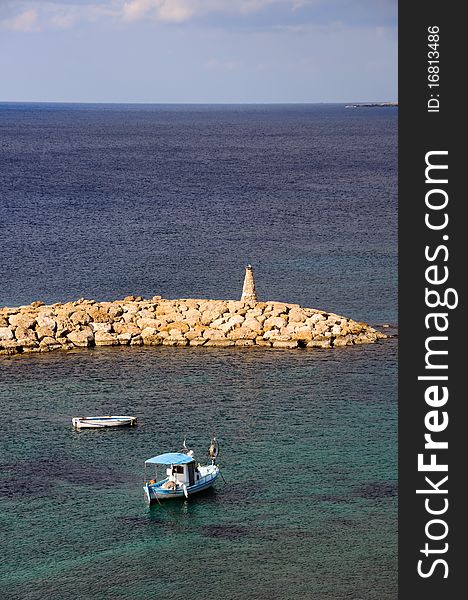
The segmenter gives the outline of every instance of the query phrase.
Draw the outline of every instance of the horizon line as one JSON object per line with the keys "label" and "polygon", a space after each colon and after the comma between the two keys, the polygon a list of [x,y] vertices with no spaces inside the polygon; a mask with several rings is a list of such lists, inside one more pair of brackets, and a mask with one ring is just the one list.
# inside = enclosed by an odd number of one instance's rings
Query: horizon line
{"label": "horizon line", "polygon": [[165,102],[161,101],[94,101],[88,100],[84,101],[78,100],[0,100],[0,104],[82,104],[97,105],[95,104],[110,105],[197,105],[201,106],[234,105],[300,105],[323,104],[365,104],[398,103],[398,100],[363,100],[335,101],[331,100],[323,101],[241,101],[237,102],[233,101],[221,101],[217,102],[213,101],[208,102],[170,101]]}

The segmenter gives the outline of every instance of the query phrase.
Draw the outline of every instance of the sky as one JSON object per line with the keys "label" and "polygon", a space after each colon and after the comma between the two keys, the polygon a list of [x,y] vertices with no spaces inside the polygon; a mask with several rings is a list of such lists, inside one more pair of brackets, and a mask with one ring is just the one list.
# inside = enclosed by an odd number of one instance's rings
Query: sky
{"label": "sky", "polygon": [[397,0],[0,0],[0,101],[39,102],[241,103],[342,102],[397,101]]}

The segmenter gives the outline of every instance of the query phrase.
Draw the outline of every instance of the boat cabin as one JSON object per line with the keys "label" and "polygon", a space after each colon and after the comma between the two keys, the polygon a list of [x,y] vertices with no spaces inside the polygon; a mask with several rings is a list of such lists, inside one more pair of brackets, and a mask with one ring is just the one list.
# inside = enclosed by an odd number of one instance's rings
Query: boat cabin
{"label": "boat cabin", "polygon": [[157,465],[161,465],[166,467],[166,475],[168,482],[173,482],[178,485],[188,487],[194,485],[200,477],[198,466],[193,457],[188,454],[180,453],[165,453],[149,459],[145,461],[145,481],[148,481],[147,474],[147,468],[149,465],[151,473],[151,464],[154,469],[154,479],[149,482],[157,481]]}

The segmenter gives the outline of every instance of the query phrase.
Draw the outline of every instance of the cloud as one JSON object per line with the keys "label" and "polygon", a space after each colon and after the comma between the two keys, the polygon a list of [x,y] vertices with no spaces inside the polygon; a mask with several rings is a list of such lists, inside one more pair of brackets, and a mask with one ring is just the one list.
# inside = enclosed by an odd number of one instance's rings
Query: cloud
{"label": "cloud", "polygon": [[18,32],[28,32],[49,29],[65,29],[81,22],[96,22],[104,19],[128,26],[143,21],[166,24],[194,23],[204,25],[209,28],[219,27],[230,30],[244,28],[263,30],[277,27],[300,26],[315,24],[323,25],[333,21],[355,25],[396,26],[396,0],[317,0],[90,0],[86,2],[80,0],[0,0],[0,26]]}
{"label": "cloud", "polygon": [[38,27],[37,28],[38,14],[34,8],[30,8],[21,12],[15,16],[10,18],[4,19],[1,24],[7,29],[18,32],[28,32],[37,31]]}
{"label": "cloud", "polygon": [[121,4],[121,0],[96,0],[92,2],[84,3],[79,0],[7,0],[0,2],[0,28],[23,33],[42,31],[50,29],[67,29],[80,22],[92,22],[107,17],[119,18],[120,12],[117,8]]}
{"label": "cloud", "polygon": [[134,21],[150,16],[159,21],[166,22],[182,22],[190,18],[193,14],[191,4],[184,0],[130,0],[125,2],[122,7],[122,16],[124,21]]}
{"label": "cloud", "polygon": [[182,22],[187,20],[212,14],[233,14],[248,15],[259,11],[272,4],[291,4],[292,8],[299,0],[126,0],[122,7],[122,16],[125,21],[134,21],[150,17],[157,21],[166,22]]}
{"label": "cloud", "polygon": [[58,14],[51,16],[50,20],[50,24],[55,28],[60,29],[67,29],[76,23],[79,19],[78,15],[71,12],[67,12],[69,13]]}

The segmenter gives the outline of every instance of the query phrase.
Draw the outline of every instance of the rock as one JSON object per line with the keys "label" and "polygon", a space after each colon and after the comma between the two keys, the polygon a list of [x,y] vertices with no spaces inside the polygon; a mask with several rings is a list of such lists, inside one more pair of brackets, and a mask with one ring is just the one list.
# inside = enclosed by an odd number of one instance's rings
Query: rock
{"label": "rock", "polygon": [[9,327],[0,327],[0,340],[13,340],[14,338],[13,330]]}
{"label": "rock", "polygon": [[235,313],[242,309],[245,309],[245,303],[241,301],[228,301],[226,304],[226,310],[231,313]]}
{"label": "rock", "polygon": [[349,335],[348,335],[340,337],[336,337],[333,341],[333,346],[336,347],[350,346],[353,345],[353,336]]}
{"label": "rock", "polygon": [[120,306],[110,306],[108,310],[108,314],[111,319],[115,319],[123,314],[123,308]]}
{"label": "rock", "polygon": [[37,316],[36,321],[37,327],[41,328],[45,328],[51,330],[53,333],[56,329],[57,325],[55,320],[49,316],[42,314],[41,314]]}
{"label": "rock", "polygon": [[255,345],[255,341],[254,340],[246,339],[240,339],[235,341],[235,346],[245,347],[248,346],[253,346]]}
{"label": "rock", "polygon": [[289,313],[288,312],[289,322],[293,322],[304,323],[307,317],[306,312],[305,314],[304,310],[299,307],[291,309]]}
{"label": "rock", "polygon": [[266,331],[276,328],[276,329],[280,329],[286,325],[286,321],[284,318],[277,316],[274,316],[267,318],[263,324],[263,329]]}
{"label": "rock", "polygon": [[186,339],[187,339],[191,340],[197,338],[201,338],[203,335],[204,330],[205,331],[206,327],[200,326],[195,326],[194,328],[188,331],[185,335]]}
{"label": "rock", "polygon": [[245,318],[241,315],[235,315],[231,317],[226,321],[219,326],[219,327],[224,333],[228,333],[228,332],[244,322]]}
{"label": "rock", "polygon": [[306,325],[296,329],[291,335],[291,338],[294,339],[304,341],[310,341],[313,339],[313,335],[312,330]]}
{"label": "rock", "polygon": [[40,307],[37,312],[37,319],[41,317],[49,317],[54,318],[55,315],[56,317],[56,311],[52,308],[54,307],[46,306],[47,305]]}
{"label": "rock", "polygon": [[203,338],[197,337],[190,339],[189,344],[191,346],[201,346],[206,344],[207,340]]}
{"label": "rock", "polygon": [[168,329],[169,332],[172,336],[172,332],[177,331],[180,333],[184,333],[188,332],[190,328],[185,322],[181,321],[176,321],[174,322],[169,324]]}
{"label": "rock", "polygon": [[108,322],[93,322],[89,324],[94,333],[98,332],[109,333],[112,331],[112,324]]}
{"label": "rock", "polygon": [[143,345],[143,340],[141,336],[142,335],[137,335],[133,337],[132,338],[130,342],[130,346],[139,346]]}
{"label": "rock", "polygon": [[257,303],[255,306],[255,308],[248,309],[246,313],[246,318],[251,317],[249,318],[254,318],[263,314],[261,308],[259,308],[259,304]]}
{"label": "rock", "polygon": [[292,339],[290,335],[280,333],[280,331],[279,331],[275,329],[268,331],[264,333],[263,338],[267,340],[274,341],[272,340],[285,341],[289,341]]}
{"label": "rock", "polygon": [[226,339],[224,332],[217,329],[210,328],[206,328],[201,336],[206,339]]}
{"label": "rock", "polygon": [[170,346],[186,346],[189,344],[189,340],[183,337],[173,337],[169,336],[169,337],[163,339],[163,345]]}
{"label": "rock", "polygon": [[33,308],[37,308],[45,305],[44,302],[40,301],[33,301],[30,306]]}
{"label": "rock", "polygon": [[169,312],[158,316],[159,320],[161,321],[162,325],[181,321],[182,317],[181,313],[177,312]]}
{"label": "rock", "polygon": [[47,327],[36,327],[36,334],[39,340],[40,340],[47,337],[52,338],[54,337],[54,331],[51,329]]}
{"label": "rock", "polygon": [[257,338],[258,334],[256,331],[242,327],[229,331],[227,337],[232,340],[238,340],[242,339],[247,340],[253,340]]}
{"label": "rock", "polygon": [[163,336],[159,334],[157,329],[150,327],[146,327],[148,328],[143,329],[141,333],[141,337],[144,345],[162,345]]}
{"label": "rock", "polygon": [[21,348],[21,344],[16,340],[0,340],[0,346],[2,349],[11,350],[11,349],[16,350],[20,350]]}
{"label": "rock", "polygon": [[18,314],[20,311],[18,307],[3,307],[1,310],[4,315],[7,316]]}
{"label": "rock", "polygon": [[142,330],[148,327],[159,329],[162,325],[162,320],[146,317],[141,317],[143,318],[138,318],[136,321],[136,325]]}
{"label": "rock", "polygon": [[218,319],[221,315],[222,314],[218,311],[214,310],[206,310],[202,313],[200,321],[202,325],[210,325],[214,320]]}
{"label": "rock", "polygon": [[11,356],[19,353],[22,349],[20,345],[16,340],[0,340],[0,354],[6,356]]}
{"label": "rock", "polygon": [[286,304],[282,303],[274,302],[272,303],[268,302],[265,311],[270,313],[270,317],[274,317],[282,315],[286,313],[288,309],[287,308]]}
{"label": "rock", "polygon": [[55,350],[60,349],[62,348],[62,344],[52,337],[44,337],[41,341],[39,345],[40,350],[46,349],[47,351],[51,351]]}
{"label": "rock", "polygon": [[57,337],[64,336],[74,331],[74,326],[72,322],[67,318],[57,318],[56,323],[56,335]]}
{"label": "rock", "polygon": [[[213,311],[215,313],[220,316],[229,310],[227,308],[227,301],[211,300],[206,300],[204,301],[200,301],[199,309],[201,314],[202,313],[207,310]],[[218,317],[215,316],[214,319]]]}
{"label": "rock", "polygon": [[329,327],[326,321],[320,321],[314,324],[314,333],[319,335],[323,334],[329,330]]}
{"label": "rock", "polygon": [[21,351],[25,352],[25,351],[34,349],[39,347],[39,343],[37,340],[27,339],[21,339],[23,340],[18,340],[18,347],[21,347]]}
{"label": "rock", "polygon": [[292,336],[296,331],[298,329],[303,326],[308,327],[306,325],[297,323],[287,323],[289,324],[284,327],[283,327],[279,330],[281,334],[288,335]]}
{"label": "rock", "polygon": [[60,349],[63,351],[75,350],[75,346],[71,343],[65,343],[67,344],[62,344]]}
{"label": "rock", "polygon": [[331,339],[321,340],[314,339],[307,343],[306,347],[309,348],[331,348]]}
{"label": "rock", "polygon": [[107,323],[112,321],[112,317],[107,311],[103,309],[99,307],[93,307],[88,309],[88,314],[90,319],[95,323],[104,322],[102,323]]}
{"label": "rock", "polygon": [[120,323],[118,323],[118,322],[113,324],[113,330],[118,334],[122,334],[127,333],[132,335],[132,336],[141,334],[141,329],[135,325],[134,324]]}
{"label": "rock", "polygon": [[94,336],[95,346],[110,346],[119,345],[119,341],[116,334],[109,333],[104,331],[96,331]]}
{"label": "rock", "polygon": [[155,310],[152,306],[148,306],[148,307],[143,308],[136,313],[136,319],[142,318],[146,318],[153,319],[155,316]]}
{"label": "rock", "polygon": [[119,344],[122,345],[129,345],[132,339],[132,334],[130,333],[122,333],[117,335],[117,339]]}
{"label": "rock", "polygon": [[74,312],[70,317],[70,319],[75,326],[78,325],[87,325],[90,323],[91,319],[90,315],[86,312],[82,310],[81,310]]}
{"label": "rock", "polygon": [[191,307],[185,312],[184,313],[184,322],[192,326],[200,322],[201,317],[201,313],[196,309],[192,307]]}
{"label": "rock", "polygon": [[211,322],[210,326],[214,328],[218,328],[226,322],[226,318],[222,316],[218,318]]}
{"label": "rock", "polygon": [[16,327],[21,327],[25,329],[29,329],[34,327],[36,323],[36,319],[34,315],[26,314],[18,313],[20,314],[11,315],[9,318],[9,322],[11,326]]}
{"label": "rock", "polygon": [[256,332],[259,333],[264,330],[263,329],[263,325],[255,318],[251,317],[247,317],[242,325],[243,328],[251,330]]}
{"label": "rock", "polygon": [[166,301],[160,303],[156,306],[155,313],[159,316],[168,315],[175,312],[175,306],[172,302]]}
{"label": "rock", "polygon": [[184,299],[183,301],[186,306],[190,309],[191,308],[196,309],[198,310],[200,306],[200,302],[203,302],[203,300],[191,299]]}
{"label": "rock", "polygon": [[81,347],[88,347],[92,345],[94,341],[94,335],[90,329],[86,329],[82,330],[75,330],[67,335],[68,340],[73,343],[74,346]]}
{"label": "rock", "polygon": [[203,345],[205,346],[224,347],[235,346],[235,341],[224,338],[221,338],[219,339],[210,339]]}
{"label": "rock", "polygon": [[350,320],[347,324],[349,333],[357,335],[358,334],[359,334],[365,330],[366,326],[364,323],[359,323],[352,320]]}
{"label": "rock", "polygon": [[306,319],[306,323],[309,325],[314,325],[317,323],[321,321],[325,321],[326,320],[325,316],[321,313],[316,313]]}
{"label": "rock", "polygon": [[362,333],[356,336],[353,336],[353,340],[355,344],[358,344],[373,343],[378,340],[378,336],[371,332],[367,333]]}
{"label": "rock", "polygon": [[297,348],[298,344],[297,340],[287,340],[289,341],[283,340],[274,340],[272,344],[273,348],[284,348],[288,349]]}
{"label": "rock", "polygon": [[345,336],[349,334],[348,322],[343,320],[339,326],[341,330],[339,334],[341,336]]}
{"label": "rock", "polygon": [[268,340],[266,340],[259,336],[255,338],[255,344],[258,346],[267,347],[271,347],[272,343]]}
{"label": "rock", "polygon": [[37,337],[35,332],[33,329],[29,329],[19,326],[18,326],[15,331],[15,336],[19,343],[24,343],[24,341],[37,341]]}

